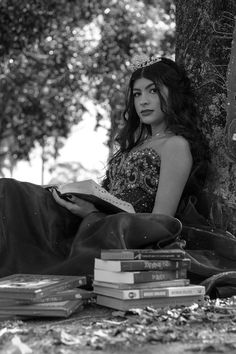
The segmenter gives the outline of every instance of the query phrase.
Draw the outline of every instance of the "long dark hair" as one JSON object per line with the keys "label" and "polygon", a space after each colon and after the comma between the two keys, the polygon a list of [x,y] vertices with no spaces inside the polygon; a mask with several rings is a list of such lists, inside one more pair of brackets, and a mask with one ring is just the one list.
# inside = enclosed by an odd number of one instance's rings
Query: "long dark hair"
{"label": "long dark hair", "polygon": [[[135,70],[131,76],[126,97],[126,102],[123,117],[125,123],[118,135],[116,139],[120,147],[116,155],[130,150],[139,144],[141,140],[151,134],[151,126],[144,124],[140,124],[140,120],[137,114],[134,106],[133,87],[135,81],[140,78],[145,78],[154,82],[160,99],[161,108],[165,115],[167,130],[177,135],[185,137],[189,142],[193,156],[194,164],[200,161],[209,159],[208,145],[199,128],[199,117],[196,106],[194,93],[189,79],[183,67],[180,66],[170,59],[162,57],[162,59],[151,65]],[[168,98],[164,97],[161,89],[164,84],[168,89]]]}

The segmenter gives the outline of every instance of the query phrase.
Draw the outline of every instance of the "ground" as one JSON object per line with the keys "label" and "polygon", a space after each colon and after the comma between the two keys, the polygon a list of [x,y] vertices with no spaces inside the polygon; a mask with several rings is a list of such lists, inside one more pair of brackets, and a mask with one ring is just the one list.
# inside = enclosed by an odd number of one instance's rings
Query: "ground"
{"label": "ground", "polygon": [[163,354],[202,353],[236,353],[236,305],[228,300],[208,300],[201,306],[195,304],[189,307],[157,309],[149,308],[131,311],[126,313],[109,309],[95,304],[90,304],[81,309],[68,319],[55,319],[5,320],[0,321],[0,354],[26,354],[31,353],[38,354],[72,354],[76,353],[93,354],[107,353],[121,354],[140,353],[150,354],[159,353]]}

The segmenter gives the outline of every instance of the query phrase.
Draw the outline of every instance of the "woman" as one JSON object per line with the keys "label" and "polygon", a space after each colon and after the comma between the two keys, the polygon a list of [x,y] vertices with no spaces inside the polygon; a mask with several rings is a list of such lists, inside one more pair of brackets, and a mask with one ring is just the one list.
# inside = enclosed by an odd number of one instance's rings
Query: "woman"
{"label": "woman", "polygon": [[[236,238],[214,228],[210,220],[209,200],[204,198],[203,187],[209,161],[208,146],[198,128],[198,115],[190,82],[184,70],[168,58],[143,59],[135,63],[128,88],[126,105],[123,116],[124,126],[117,138],[119,149],[110,162],[106,177],[103,182],[103,186],[114,195],[131,203],[137,212],[135,215],[119,214],[108,217],[102,214],[91,204],[71,196],[71,204],[59,198],[54,190],[53,195],[57,203],[76,215],[84,218],[72,245],[69,260],[65,261],[64,266],[71,271],[76,268],[75,264],[71,267],[80,254],[79,268],[82,272],[81,259],[86,255],[87,263],[84,272],[92,271],[94,257],[99,256],[100,248],[134,248],[171,246],[180,230],[175,222],[174,215],[183,222],[181,237],[186,244],[186,252],[191,259],[191,270],[188,275],[191,281],[197,283],[204,281],[208,295],[224,297],[236,294]],[[179,243],[174,243],[172,247],[178,247]],[[65,271],[62,265],[61,271]]]}
{"label": "woman", "polygon": [[183,69],[171,60],[164,58],[157,58],[136,63],[130,80],[124,117],[125,124],[117,138],[120,148],[109,163],[106,179],[104,179],[103,186],[114,195],[133,204],[137,214],[120,213],[113,215],[106,215],[100,211],[91,203],[72,196],[70,202],[60,198],[55,189],[51,192],[39,186],[25,182],[19,182],[12,179],[1,179],[0,184],[1,212],[0,237],[0,276],[17,273],[92,274],[94,258],[99,257],[101,248],[137,248],[162,246],[173,241],[179,233],[181,228],[175,216],[190,175],[201,159],[206,158],[206,150],[197,126],[197,118],[193,95],[189,80]]}
{"label": "woman", "polygon": [[[203,160],[207,159],[207,152],[206,145],[198,129],[198,123],[193,93],[188,79],[185,72],[172,60],[165,58],[159,58],[155,59],[141,58],[141,62],[136,62],[129,84],[126,106],[124,113],[125,126],[117,138],[120,148],[111,161],[107,174],[107,178],[103,181],[103,185],[107,190],[121,199],[131,202],[137,212],[144,213],[156,213],[174,216],[180,201],[181,196],[191,171]],[[72,204],[60,199],[54,190],[53,196],[58,203],[77,215],[84,217],[86,213],[95,210],[93,206],[71,195]]]}

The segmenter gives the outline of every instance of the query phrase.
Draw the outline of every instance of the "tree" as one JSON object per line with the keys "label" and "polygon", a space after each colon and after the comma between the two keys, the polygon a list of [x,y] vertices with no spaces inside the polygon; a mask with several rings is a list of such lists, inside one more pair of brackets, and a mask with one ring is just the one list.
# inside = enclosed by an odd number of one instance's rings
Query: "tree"
{"label": "tree", "polygon": [[[18,2],[6,0],[0,3],[1,10],[0,37],[2,61],[0,67],[1,71],[0,76],[1,86],[0,99],[1,107],[0,126],[1,158],[4,162],[7,155],[13,165],[19,159],[28,158],[30,150],[34,147],[35,141],[39,142],[44,149],[47,144],[48,137],[54,137],[54,153],[55,157],[61,144],[60,138],[67,136],[71,126],[79,120],[84,108],[80,101],[75,99],[76,93],[73,84],[73,78],[70,74],[69,62],[77,48],[74,47],[75,38],[70,37],[70,27],[66,28],[66,24],[72,22],[68,15],[72,10],[66,1],[52,2],[34,0]],[[80,14],[74,4],[73,9],[78,16]]]}
{"label": "tree", "polygon": [[[212,170],[208,177],[207,185],[207,189],[210,194],[216,195],[224,201],[225,208],[222,215],[218,214],[218,218],[219,226],[225,226],[232,231],[236,232],[236,186],[235,182],[236,178],[236,152],[234,140],[233,141],[235,131],[230,130],[230,140],[229,137],[229,120],[232,120],[232,116],[233,112],[227,114],[227,93],[227,71],[231,54],[231,61],[235,58],[236,50],[232,46],[233,33],[235,24],[236,6],[234,0],[225,1],[219,0],[189,0],[188,3],[184,0],[176,0],[176,59],[178,63],[183,63],[186,68],[196,87],[197,99],[199,106],[202,129],[209,142],[210,146],[212,161]],[[228,76],[228,80],[233,73],[233,72]]]}
{"label": "tree", "polygon": [[[170,1],[108,0],[62,0],[56,1],[22,0],[19,4],[13,0],[3,0],[0,4],[0,54],[1,58],[0,71],[1,90],[0,95],[0,133],[2,165],[8,155],[12,166],[19,159],[26,159],[37,140],[44,150],[48,143],[50,137],[54,137],[54,149],[52,153],[56,156],[64,138],[68,135],[72,125],[79,122],[86,107],[83,102],[85,97],[104,107],[111,113],[112,127],[118,125],[120,118],[119,111],[124,99],[123,92],[131,56],[145,48],[148,53],[169,54],[173,53],[174,33],[173,10]],[[98,127],[101,119],[98,109],[97,115]]]}

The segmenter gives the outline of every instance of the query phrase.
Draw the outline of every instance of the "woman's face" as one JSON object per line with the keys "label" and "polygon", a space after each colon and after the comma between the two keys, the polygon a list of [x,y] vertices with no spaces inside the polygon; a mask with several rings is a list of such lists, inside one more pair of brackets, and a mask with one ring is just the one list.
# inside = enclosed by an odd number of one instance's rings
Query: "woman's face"
{"label": "woman's face", "polygon": [[[134,83],[133,90],[134,104],[137,114],[139,117],[141,122],[146,124],[151,125],[153,134],[159,131],[164,130],[166,126],[165,119],[165,113],[161,109],[161,105],[159,95],[154,82],[148,79],[144,78],[139,78]],[[163,86],[162,90],[162,94],[167,100],[168,92],[167,87]]]}

